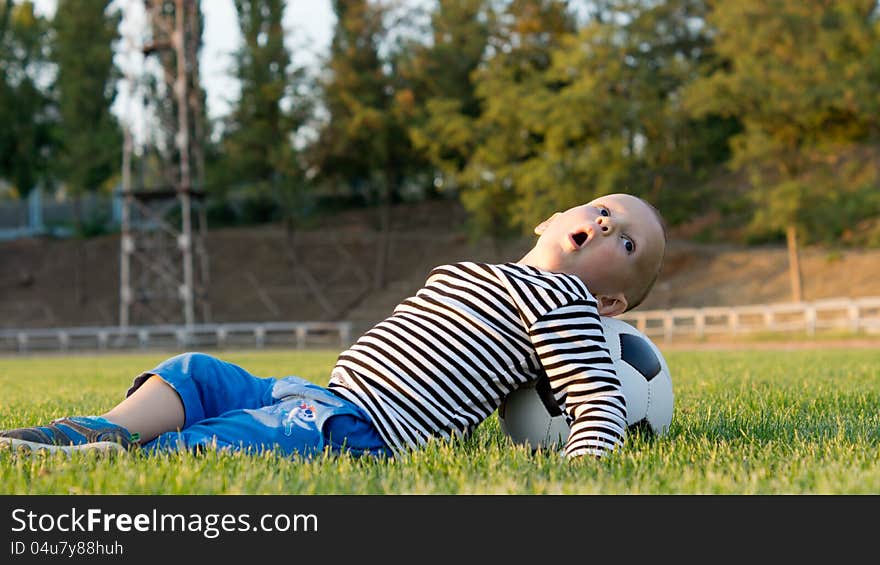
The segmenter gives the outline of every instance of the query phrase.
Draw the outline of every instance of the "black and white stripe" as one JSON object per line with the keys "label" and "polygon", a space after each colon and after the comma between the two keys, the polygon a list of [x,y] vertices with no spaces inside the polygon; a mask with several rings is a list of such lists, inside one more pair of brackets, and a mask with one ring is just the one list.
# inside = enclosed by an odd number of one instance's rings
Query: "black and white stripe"
{"label": "black and white stripe", "polygon": [[572,430],[564,452],[569,456],[603,455],[623,441],[627,413],[619,382],[606,346],[595,299],[578,278],[514,263],[498,264],[458,263],[436,267],[416,295],[399,304],[391,315],[360,337],[352,347],[340,354],[329,385],[334,392],[362,407],[372,418],[385,442],[397,452],[424,445],[430,438],[467,435],[498,408],[503,398],[517,387],[547,374],[555,397],[566,414]]}

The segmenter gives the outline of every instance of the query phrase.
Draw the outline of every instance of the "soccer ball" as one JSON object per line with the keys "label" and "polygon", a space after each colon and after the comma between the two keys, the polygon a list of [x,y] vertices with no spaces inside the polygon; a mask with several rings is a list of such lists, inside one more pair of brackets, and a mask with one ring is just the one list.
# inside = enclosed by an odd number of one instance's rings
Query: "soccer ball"
{"label": "soccer ball", "polygon": [[[644,432],[660,435],[666,434],[672,418],[674,398],[670,371],[662,354],[650,339],[629,323],[615,318],[601,317],[607,343],[626,400],[628,429],[637,428]],[[509,394],[499,407],[498,414],[502,431],[516,443],[529,445],[533,449],[559,449],[568,438],[569,429],[561,409],[553,397],[548,379],[545,375],[535,383],[523,386]]]}

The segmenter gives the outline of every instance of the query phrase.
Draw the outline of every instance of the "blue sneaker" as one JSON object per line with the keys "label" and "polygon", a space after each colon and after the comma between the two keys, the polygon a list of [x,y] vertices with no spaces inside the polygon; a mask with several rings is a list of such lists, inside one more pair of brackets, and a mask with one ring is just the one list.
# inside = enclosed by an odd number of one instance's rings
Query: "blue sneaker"
{"label": "blue sneaker", "polygon": [[54,420],[45,426],[11,429],[0,432],[0,448],[10,448],[18,452],[61,452],[70,453],[78,451],[97,451],[102,452],[125,451],[137,445],[138,435],[129,433],[126,429],[103,418],[95,416],[74,416]]}

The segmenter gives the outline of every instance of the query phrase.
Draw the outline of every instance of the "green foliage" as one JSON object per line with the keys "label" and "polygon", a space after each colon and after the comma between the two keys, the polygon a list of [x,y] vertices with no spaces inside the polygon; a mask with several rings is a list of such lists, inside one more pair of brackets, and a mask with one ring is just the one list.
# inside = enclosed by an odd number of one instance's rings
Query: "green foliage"
{"label": "green foliage", "polygon": [[414,41],[406,47],[399,70],[413,95],[415,110],[410,135],[414,148],[423,153],[435,169],[435,183],[441,190],[452,188],[447,184],[455,182],[455,177],[464,167],[473,148],[474,135],[469,122],[479,115],[481,104],[476,94],[472,77],[485,56],[492,30],[496,24],[490,0],[455,0],[447,2],[438,2],[431,16],[429,44]]}
{"label": "green foliage", "polygon": [[[364,206],[437,196],[459,197],[469,213],[471,234],[501,236],[527,232],[553,212],[615,190],[637,193],[657,205],[671,225],[693,221],[705,239],[717,234],[749,241],[779,241],[788,226],[797,226],[800,242],[875,245],[880,241],[880,27],[880,10],[875,0],[743,0],[606,0],[581,4],[558,0],[453,0],[409,6],[374,0],[333,1],[336,25],[328,57],[315,77],[292,65],[281,23],[286,0],[237,0],[235,4],[244,40],[233,69],[242,91],[216,142],[207,141],[207,187],[215,220],[229,223],[279,220],[313,222],[323,199]],[[110,2],[61,0],[52,25],[34,14],[31,2],[0,1],[0,178],[13,184],[18,196],[53,177],[68,184],[75,194],[108,186],[118,169],[119,131],[109,111],[116,76],[110,56],[119,16],[105,12]],[[156,103],[159,145],[173,146],[174,104]],[[165,185],[170,160],[148,153],[142,163],[161,172],[143,183]],[[161,49],[158,56],[167,70],[173,62],[174,52]]]}
{"label": "green foliage", "polygon": [[[878,89],[877,59],[880,40],[875,1],[853,0],[838,2],[781,0],[751,1],[715,4],[708,20],[717,33],[713,50],[725,61],[709,75],[690,84],[686,99],[690,111],[697,116],[713,114],[738,117],[745,127],[733,140],[732,166],[750,171],[751,196],[754,206],[752,229],[759,233],[779,233],[794,224],[813,241],[826,237],[839,237],[845,227],[865,217],[878,214],[873,195],[879,181],[875,154],[858,146],[877,141]],[[827,214],[818,211],[834,210],[842,224],[829,229]]]}
{"label": "green foliage", "polygon": [[[91,456],[19,457],[0,452],[0,490],[5,494],[263,494],[722,494],[873,494],[880,491],[880,378],[878,349],[820,349],[787,351],[784,356],[772,351],[670,351],[666,353],[675,388],[675,411],[669,434],[659,438],[631,435],[623,450],[600,461],[590,459],[568,462],[549,452],[532,453],[508,442],[494,416],[482,424],[469,439],[431,443],[426,449],[391,460],[348,457],[287,458],[272,452],[248,455],[209,451],[199,456],[175,453],[104,458]],[[119,401],[134,375],[155,365],[168,355],[157,353],[95,356],[0,358],[0,388],[4,395],[0,428],[27,425],[74,413],[100,413]],[[326,384],[336,353],[332,351],[220,352],[219,356],[266,377],[298,374],[318,384]]]}
{"label": "green foliage", "polygon": [[[240,85],[240,95],[230,116],[226,119],[220,153],[212,162],[209,181],[213,199],[222,201],[243,193],[247,203],[269,202],[283,217],[295,216],[303,198],[303,165],[293,141],[311,110],[311,101],[302,93],[303,69],[292,67],[282,24],[285,2],[281,0],[235,0],[235,6],[244,42],[235,57],[235,75]],[[274,215],[261,220],[278,220]]]}
{"label": "green foliage", "polygon": [[[406,179],[413,178],[419,173],[419,159],[412,149],[406,132],[412,101],[412,92],[402,85],[396,70],[399,63],[384,20],[388,12],[384,5],[364,0],[334,0],[333,7],[337,20],[324,75],[319,80],[322,103],[326,110],[327,118],[319,127],[318,137],[310,150],[310,162],[315,169],[318,181],[341,187],[363,198],[363,202],[387,204],[398,194]],[[381,47],[390,52],[380,54]]]}
{"label": "green foliage", "polygon": [[79,195],[89,191],[98,191],[111,177],[118,176],[122,141],[120,128],[110,109],[116,95],[115,82],[119,74],[113,63],[113,42],[118,39],[119,13],[109,11],[111,2],[107,0],[59,0],[52,24],[53,33],[52,58],[57,67],[57,78],[55,84],[60,120],[57,131],[59,146],[55,168],[59,179],[67,185],[72,194]]}
{"label": "green foliage", "polygon": [[479,116],[469,119],[472,138],[463,138],[469,144],[457,150],[467,156],[466,164],[453,180],[460,190],[462,202],[471,214],[473,222],[479,231],[497,236],[532,227],[555,209],[542,202],[543,187],[552,187],[561,197],[558,206],[564,206],[564,200],[571,200],[569,178],[556,162],[543,152],[544,138],[556,122],[550,97],[557,86],[544,80],[543,76],[553,65],[553,52],[575,31],[574,17],[560,1],[511,1],[497,17],[498,23],[490,40],[493,53],[474,73],[475,93],[482,107]]}
{"label": "green foliage", "polygon": [[50,176],[50,159],[55,145],[53,135],[55,125],[54,108],[45,86],[45,75],[49,73],[48,42],[49,22],[35,13],[33,2],[24,2],[16,5],[10,0],[6,0],[0,7],[0,177],[11,183],[19,196],[24,197],[40,182],[45,182]]}
{"label": "green foliage", "polygon": [[[509,3],[490,32],[488,56],[472,75],[479,113],[467,116],[459,100],[430,100],[426,107],[430,117],[420,136],[433,163],[450,175],[479,232],[498,234],[511,230],[526,232],[554,212],[613,191],[634,192],[673,209],[674,220],[699,206],[698,175],[727,158],[726,142],[737,121],[711,117],[695,119],[680,106],[681,89],[704,69],[708,38],[695,22],[703,16],[704,2],[686,0],[649,3],[622,0],[599,3],[588,21],[579,23],[565,2],[527,1]],[[463,162],[450,161],[450,156],[462,156]]]}

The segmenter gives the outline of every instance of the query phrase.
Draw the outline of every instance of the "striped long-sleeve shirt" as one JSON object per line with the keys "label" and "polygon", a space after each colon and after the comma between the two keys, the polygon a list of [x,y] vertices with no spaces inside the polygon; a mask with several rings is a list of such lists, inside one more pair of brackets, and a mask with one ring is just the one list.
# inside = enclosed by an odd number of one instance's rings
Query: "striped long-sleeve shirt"
{"label": "striped long-sleeve shirt", "polygon": [[349,349],[340,354],[330,380],[329,389],[362,407],[372,418],[383,439],[396,452],[423,446],[430,438],[467,435],[494,412],[509,392],[546,374],[555,397],[566,416],[571,431],[564,450],[566,456],[603,455],[622,443],[625,434],[626,408],[619,381],[607,348],[595,299],[578,277],[514,263],[488,264],[466,262],[440,266],[432,270],[424,286],[415,295],[399,304],[390,316],[361,336]]}

